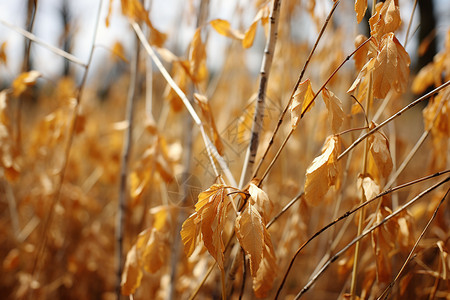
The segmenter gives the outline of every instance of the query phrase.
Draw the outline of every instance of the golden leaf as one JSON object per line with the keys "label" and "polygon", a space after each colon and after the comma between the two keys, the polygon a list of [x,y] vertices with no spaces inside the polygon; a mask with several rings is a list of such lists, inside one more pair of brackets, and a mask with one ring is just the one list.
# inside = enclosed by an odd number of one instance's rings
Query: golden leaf
{"label": "golden leaf", "polygon": [[257,27],[257,21],[254,21],[245,33],[244,37],[242,40],[242,45],[245,49],[250,48],[253,44],[256,33]]}
{"label": "golden leaf", "polygon": [[255,206],[257,210],[261,213],[263,219],[267,219],[270,215],[272,213],[273,205],[265,191],[264,191],[257,186],[253,183],[250,183],[248,191],[249,191],[251,204]]}
{"label": "golden leaf", "polygon": [[215,19],[210,21],[211,26],[216,30],[216,32],[224,36],[239,40],[243,40],[244,36],[243,34],[231,28],[231,26],[229,22],[225,20],[221,19]]}
{"label": "golden leaf", "polygon": [[136,246],[135,245],[128,251],[124,268],[122,275],[121,286],[121,291],[123,295],[128,295],[133,294],[140,285],[143,274],[140,267],[138,259],[137,254]]}
{"label": "golden leaf", "polygon": [[8,63],[7,62],[7,56],[6,51],[7,43],[6,41],[2,43],[0,49],[0,62],[4,64]]}
{"label": "golden leaf", "polygon": [[312,90],[311,84],[309,78],[299,84],[293,96],[292,101],[290,108],[291,112],[291,125],[294,130],[296,128],[300,119],[306,111],[309,111],[313,105],[312,101],[314,97],[314,93]]}
{"label": "golden leaf", "polygon": [[360,23],[364,17],[367,7],[367,0],[356,0],[354,9],[355,9],[357,20],[358,23]]}
{"label": "golden leaf", "polygon": [[328,117],[331,127],[333,133],[337,133],[343,122],[345,115],[342,107],[342,103],[341,100],[326,88],[324,88],[322,92],[323,100],[325,102],[328,112]]}
{"label": "golden leaf", "polygon": [[161,231],[156,228],[152,228],[148,239],[145,245],[144,250],[142,254],[142,262],[141,264],[148,273],[154,273],[160,269],[164,265],[167,260],[167,254],[169,250],[167,238],[165,236]]}
{"label": "golden leaf", "polygon": [[377,4],[376,9],[376,13],[369,19],[369,23],[371,30],[371,35],[379,41],[386,33],[393,33],[397,29],[398,29],[401,23],[400,11],[398,6],[395,2],[395,0],[388,0],[383,3],[381,2]]}
{"label": "golden leaf", "polygon": [[[385,135],[379,131],[377,131],[368,137],[369,149],[369,157],[372,161],[378,172],[372,169],[371,174],[377,174],[379,179],[386,179],[392,171],[393,165],[391,156],[389,148],[389,142]],[[369,128],[372,129],[377,125],[372,122]]]}
{"label": "golden leaf", "polygon": [[373,86],[374,96],[378,98],[384,98],[389,91],[394,88],[396,92],[400,93],[406,90],[408,81],[410,60],[408,53],[407,53],[392,32],[382,37],[382,39],[378,49],[380,49],[375,62],[373,72]]}
{"label": "golden leaf", "polygon": [[364,194],[366,200],[370,200],[376,196],[380,193],[380,187],[373,179],[370,175],[362,175],[358,176],[358,181],[357,183],[359,188],[363,190]]}
{"label": "golden leaf", "polygon": [[39,77],[41,77],[41,73],[37,71],[34,70],[32,71],[22,73],[14,80],[12,84],[13,92],[13,96],[16,97],[20,96],[29,86],[33,86],[36,82]]}
{"label": "golden leaf", "polygon": [[198,195],[198,201],[195,206],[196,212],[193,214],[183,223],[181,233],[182,238],[185,248],[185,252],[190,256],[195,248],[198,236],[201,231],[201,237],[207,250],[214,258],[221,269],[223,269],[224,257],[223,253],[225,248],[222,236],[224,228],[226,215],[230,203],[225,191],[227,187],[220,184],[215,184],[207,190]]}
{"label": "golden leaf", "polygon": [[424,92],[430,86],[435,82],[435,75],[437,71],[435,69],[432,64],[427,64],[429,65],[424,66],[415,77],[412,83],[411,90],[416,94],[420,94]]}
{"label": "golden leaf", "polygon": [[112,59],[116,61],[117,61],[117,57],[118,58],[128,63],[123,46],[119,41],[116,41],[113,45],[112,50],[111,50],[114,55],[112,55]]}
{"label": "golden leaf", "polygon": [[194,98],[200,107],[205,121],[209,126],[205,126],[206,128],[205,129],[210,131],[210,135],[213,137],[212,139],[217,150],[220,155],[223,155],[224,147],[221,139],[220,134],[217,129],[216,125],[208,99],[203,95],[196,93],[194,93]]}
{"label": "golden leaf", "polygon": [[189,72],[192,79],[194,83],[198,83],[206,79],[208,75],[208,72],[206,66],[206,52],[205,45],[202,41],[201,36],[201,28],[198,28],[195,32],[190,45],[189,56],[189,61],[190,65]]}
{"label": "golden leaf", "polygon": [[335,185],[338,173],[337,161],[339,140],[337,136],[329,136],[326,140],[322,149],[322,154],[314,159],[312,163],[308,168],[306,172],[305,191],[305,198],[308,204],[316,206],[320,203],[331,186]]}
{"label": "golden leaf", "polygon": [[264,227],[264,242],[262,259],[259,267],[255,277],[253,277],[253,289],[256,297],[261,298],[267,297],[269,291],[272,289],[273,283],[277,275],[278,270],[278,266],[276,262],[276,258],[274,249],[272,244],[270,235],[265,226]]}
{"label": "golden leaf", "polygon": [[236,235],[240,244],[250,260],[250,266],[251,276],[255,277],[263,255],[264,237],[264,225],[261,216],[258,211],[250,202],[246,209],[236,218],[235,229]]}

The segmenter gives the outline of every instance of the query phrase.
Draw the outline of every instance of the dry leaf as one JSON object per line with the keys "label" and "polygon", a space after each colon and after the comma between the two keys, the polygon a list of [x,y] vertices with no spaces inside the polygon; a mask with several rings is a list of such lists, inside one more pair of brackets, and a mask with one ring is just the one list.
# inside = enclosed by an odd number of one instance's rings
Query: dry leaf
{"label": "dry leaf", "polygon": [[401,23],[400,11],[398,6],[395,2],[395,0],[388,0],[383,3],[381,2],[377,4],[376,9],[376,13],[370,18],[369,22],[371,30],[371,35],[379,41],[385,34],[392,33],[397,29],[398,29]]}
{"label": "dry leaf", "polygon": [[189,56],[189,60],[190,66],[189,71],[191,78],[194,83],[198,83],[205,80],[208,76],[208,71],[206,65],[206,50],[205,45],[202,41],[201,36],[201,28],[199,28],[196,30],[190,45]]}
{"label": "dry leaf", "polygon": [[338,173],[337,159],[338,153],[339,140],[337,136],[329,136],[326,140],[322,149],[322,154],[314,159],[312,163],[308,168],[306,172],[305,193],[305,198],[310,205],[316,206],[320,204],[323,198],[331,186],[335,185],[337,179]]}
{"label": "dry leaf", "polygon": [[122,44],[118,41],[116,41],[113,46],[111,52],[112,50],[113,55],[111,55],[111,58],[115,61],[117,61],[117,57],[118,58],[128,63],[128,61],[125,54],[125,51]]}
{"label": "dry leaf", "polygon": [[276,260],[275,252],[272,244],[270,235],[264,225],[264,242],[262,259],[259,267],[255,277],[253,277],[253,289],[256,297],[261,298],[267,297],[269,291],[271,290],[278,271],[278,266]]}
{"label": "dry leaf", "polygon": [[201,109],[203,117],[204,122],[210,126],[205,126],[206,130],[209,131],[215,146],[219,154],[222,155],[224,154],[224,148],[220,134],[217,129],[216,125],[208,99],[203,95],[194,92],[194,98]]}
{"label": "dry leaf", "polygon": [[207,250],[214,258],[221,269],[223,269],[224,257],[223,253],[225,248],[222,235],[224,229],[226,214],[230,203],[226,194],[226,186],[219,184],[214,184],[213,186],[198,195],[198,201],[195,205],[196,212],[192,215],[184,222],[180,233],[185,247],[185,252],[190,255],[193,251],[199,233],[201,232],[201,237]]}
{"label": "dry leaf", "polygon": [[0,62],[4,64],[6,64],[8,59],[7,58],[6,50],[7,44],[6,40],[5,42],[2,43],[0,47]]}
{"label": "dry leaf", "polygon": [[241,246],[247,255],[250,261],[250,266],[251,276],[255,277],[263,255],[264,239],[264,225],[261,216],[256,208],[250,202],[247,207],[236,219],[235,227],[236,235]]}
{"label": "dry leaf", "polygon": [[273,205],[265,191],[264,191],[257,186],[253,183],[250,183],[249,187],[249,191],[250,195],[251,196],[250,201],[253,206],[254,204],[256,208],[260,213],[263,218],[263,219],[267,220],[271,214],[272,213]]}
{"label": "dry leaf", "polygon": [[257,25],[260,20],[263,25],[268,22],[267,21],[270,13],[268,6],[265,6],[259,10],[252,23],[245,33],[245,34],[242,40],[242,45],[245,49],[250,48],[253,44],[256,33],[257,27]]}
{"label": "dry leaf", "polygon": [[358,181],[357,183],[359,188],[363,190],[366,201],[372,199],[380,193],[380,186],[375,182],[371,176],[366,174],[367,175],[359,175],[358,177]]}
{"label": "dry leaf", "polygon": [[310,110],[313,105],[312,101],[314,97],[314,93],[312,90],[311,84],[309,78],[299,84],[293,96],[292,101],[290,108],[291,112],[291,125],[294,130],[297,127],[298,123],[305,112]]}
{"label": "dry leaf", "polygon": [[367,9],[367,0],[356,0],[355,3],[355,7],[354,7],[356,14],[358,24],[359,23],[363,20],[365,13]]}
{"label": "dry leaf", "polygon": [[384,98],[389,91],[393,88],[396,92],[400,93],[406,90],[408,81],[410,60],[408,53],[407,53],[392,32],[383,37],[378,49],[380,49],[375,62],[373,72],[373,86],[374,96],[378,98]]}
{"label": "dry leaf", "polygon": [[143,274],[140,267],[138,258],[137,253],[136,246],[134,245],[127,254],[124,269],[122,274],[121,287],[121,293],[124,295],[130,295],[134,293],[136,289],[140,286]]}
{"label": "dry leaf", "polygon": [[34,70],[32,71],[22,73],[14,80],[12,84],[13,92],[13,96],[16,97],[20,96],[27,88],[34,85],[39,77],[41,77],[41,73],[37,71]]}
{"label": "dry leaf", "polygon": [[416,94],[421,94],[425,92],[425,90],[435,82],[435,76],[437,71],[434,68],[433,64],[428,64],[420,70],[418,74],[414,77],[414,79],[412,83],[411,90]]}
{"label": "dry leaf", "polygon": [[[378,130],[374,133],[368,137],[369,149],[370,156],[369,156],[372,161],[378,172],[372,171],[371,174],[377,174],[379,179],[387,179],[392,170],[393,166],[392,160],[389,148],[389,142],[385,135]],[[372,122],[369,128],[372,129],[377,125]]]}
{"label": "dry leaf", "polygon": [[342,103],[341,100],[326,88],[324,88],[322,92],[323,100],[325,102],[328,112],[328,117],[331,128],[333,133],[337,133],[341,126],[343,122],[345,115],[342,107]]}
{"label": "dry leaf", "polygon": [[224,36],[239,40],[243,40],[244,36],[243,34],[231,28],[231,26],[229,22],[225,20],[221,19],[216,19],[210,21],[211,26],[220,34]]}

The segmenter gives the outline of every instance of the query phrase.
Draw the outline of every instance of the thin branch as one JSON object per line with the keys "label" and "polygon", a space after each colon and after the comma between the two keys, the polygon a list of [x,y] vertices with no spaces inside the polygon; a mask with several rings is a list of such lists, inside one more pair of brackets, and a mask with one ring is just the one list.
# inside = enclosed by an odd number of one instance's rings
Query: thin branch
{"label": "thin branch", "polygon": [[406,106],[395,114],[378,125],[360,137],[356,140],[342,153],[338,156],[338,160],[342,159],[347,153],[357,145],[366,138],[377,131],[385,125],[401,115],[401,114],[423,101],[430,97],[444,88],[450,85],[450,80],[423,96],[412,102],[408,105]]}
{"label": "thin branch", "polygon": [[85,68],[87,68],[88,64],[86,64],[79,59],[73,55],[56,47],[49,44],[39,38],[33,34],[4,20],[0,19],[0,23],[9,28],[15,31],[23,36],[28,39],[46,48],[56,54],[68,60]]}
{"label": "thin branch", "polygon": [[[75,133],[75,128],[76,128],[80,104],[83,91],[88,73],[92,60],[95,47],[95,42],[97,37],[100,19],[101,8],[103,4],[103,0],[100,0],[96,17],[96,24],[92,40],[91,49],[89,55],[88,62],[86,65],[82,64],[85,68],[82,80],[76,92],[75,103],[73,110],[73,116],[70,123],[68,133],[68,141],[64,150],[64,159],[59,174],[60,176],[55,188],[55,193],[51,201],[49,211],[44,220],[41,235],[40,243],[38,247],[32,269],[32,277],[37,277],[39,273],[43,260],[41,257],[47,244],[48,238],[47,232],[53,218],[54,208],[60,199],[62,186],[65,178],[65,174]],[[28,296],[32,298],[33,290],[31,290]],[[68,59],[65,55],[61,55]],[[27,38],[31,38],[25,35]],[[59,49],[62,52],[67,53]],[[4,22],[0,20],[0,22]]]}
{"label": "thin branch", "polygon": [[407,30],[406,32],[404,44],[404,48],[406,48],[408,41],[410,30],[412,24],[413,18],[417,5],[418,1],[416,0],[415,0],[411,14],[410,18],[409,19]]}
{"label": "thin branch", "polygon": [[[336,68],[317,92],[311,101],[303,111],[300,116],[300,121],[304,116],[305,114],[314,102],[317,97],[320,93],[326,86],[328,83],[345,63],[360,49],[368,42],[372,39],[370,38],[369,38],[354,50],[351,54],[346,57],[340,65]],[[259,182],[259,186],[260,186],[278,158],[292,134],[294,130],[292,127],[287,136],[278,150],[276,154],[269,165],[266,169],[264,173]]]}
{"label": "thin branch", "polygon": [[278,24],[281,4],[281,0],[273,0],[273,6],[270,14],[269,31],[269,36],[266,42],[260,73],[260,81],[257,99],[251,131],[251,139],[246,154],[240,180],[239,187],[240,188],[244,187],[245,182],[249,180],[251,170],[254,164],[259,144],[259,137],[262,130],[265,105],[265,96],[275,49],[278,32]]}
{"label": "thin branch", "polygon": [[129,21],[136,33],[141,43],[148,54],[152,59],[159,70],[168,83],[181,99],[195,123],[200,129],[207,150],[210,155],[210,159],[212,162],[214,157],[218,162],[227,179],[231,185],[236,187],[237,184],[227,164],[222,156],[218,152],[215,146],[211,141],[204,131],[204,127],[202,122],[189,100],[182,90],[179,87],[172,78],[158,57],[153,49],[150,45],[140,27],[135,21],[129,19]]}
{"label": "thin branch", "polygon": [[413,204],[418,200],[430,192],[442,185],[450,181],[450,176],[445,179],[435,184],[429,188],[425,190],[420,193],[415,197],[378,223],[372,226],[366,230],[360,235],[355,238],[343,248],[339,251],[327,261],[324,265],[303,288],[296,296],[294,299],[299,299],[304,293],[308,291],[315,282],[331,264],[338,259],[344,253],[351,247],[374,230],[387,222]]}
{"label": "thin branch", "polygon": [[412,258],[414,254],[414,252],[418,245],[420,241],[421,240],[428,229],[432,222],[435,218],[440,207],[444,201],[447,197],[450,191],[450,189],[448,189],[446,193],[440,201],[434,212],[432,216],[424,228],[414,245],[404,263],[402,266],[394,279],[377,299],[377,300],[381,299],[385,294],[387,299],[388,294],[387,294],[392,288],[399,278],[406,266]]}
{"label": "thin branch", "polygon": [[280,217],[294,204],[304,195],[304,192],[302,191],[293,198],[288,204],[284,206],[282,210],[275,216],[266,224],[266,229],[269,229],[272,224]]}
{"label": "thin branch", "polygon": [[128,125],[126,130],[124,133],[124,139],[121,158],[120,180],[119,187],[119,194],[116,223],[116,261],[117,267],[116,272],[116,298],[119,300],[121,296],[121,281],[123,266],[122,267],[123,257],[123,238],[125,223],[125,218],[127,203],[126,199],[127,195],[127,184],[129,159],[131,152],[133,126],[134,112],[134,101],[136,97],[135,92],[137,83],[139,56],[139,44],[136,38],[134,38],[134,45],[135,49],[130,68],[130,81],[128,91],[126,107],[126,118]]}
{"label": "thin branch", "polygon": [[265,150],[264,153],[258,163],[258,164],[253,173],[252,178],[256,177],[258,172],[270,149],[274,142],[275,137],[282,123],[286,113],[289,108],[296,90],[301,82],[311,59],[317,47],[333,14],[340,2],[341,1],[336,1],[333,6],[324,23],[319,34],[311,51],[303,67],[299,77],[295,85],[289,98],[289,100],[280,116],[276,126],[273,132],[270,140],[268,145]]}
{"label": "thin branch", "polygon": [[393,188],[388,189],[369,200],[359,205],[355,208],[347,212],[322,228],[301,245],[294,255],[284,275],[282,282],[281,282],[276,294],[275,299],[277,299],[284,285],[284,284],[296,258],[305,247],[313,240],[325,231],[339,222],[353,214],[360,209],[368,205],[374,201],[388,194],[398,190],[420,182],[434,178],[440,176],[444,174],[450,173],[450,170],[447,170],[440,172],[421,178],[408,182]]}

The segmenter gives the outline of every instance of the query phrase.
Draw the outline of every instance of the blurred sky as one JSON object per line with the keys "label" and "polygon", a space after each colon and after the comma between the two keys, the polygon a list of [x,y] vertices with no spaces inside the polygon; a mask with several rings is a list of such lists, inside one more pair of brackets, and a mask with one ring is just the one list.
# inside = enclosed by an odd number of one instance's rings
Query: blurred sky
{"label": "blurred sky", "polygon": [[[168,34],[170,38],[166,44],[169,49],[179,54],[183,54],[194,32],[196,7],[200,0],[152,0],[151,4],[150,17],[155,27]],[[90,75],[95,76],[95,71],[111,54],[105,48],[111,48],[115,42],[120,41],[129,51],[132,34],[126,19],[120,15],[120,1],[114,0],[110,27],[105,27],[105,19],[109,5],[109,0],[104,0],[102,5],[101,22],[97,42],[101,46],[96,50]],[[97,10],[99,6],[99,0],[69,0],[70,13],[75,26],[75,38],[72,53],[83,61],[87,61],[91,45]],[[60,12],[63,0],[39,0],[35,26],[33,33],[50,44],[61,48],[62,22]],[[18,74],[23,56],[24,38],[14,31],[0,24],[0,43],[7,41],[8,66],[0,66],[0,77],[2,81],[8,81],[12,79]],[[234,14],[237,3],[245,8],[244,15],[249,17],[244,21],[244,27],[248,26],[256,13],[252,5],[253,1],[237,0],[211,0],[209,20],[219,18],[229,20],[235,28],[239,26],[239,19]],[[35,45],[33,49],[33,60],[34,68],[42,72],[46,78],[56,78],[60,76],[63,64],[63,59],[52,53],[45,48]],[[0,0],[0,19],[20,27],[25,28],[26,8],[27,0]],[[450,25],[450,0],[434,0],[438,22],[438,44],[439,50],[443,45],[443,38]],[[210,35],[208,46],[208,64],[213,68],[219,66],[222,62],[222,51],[230,40],[215,33]],[[247,50],[248,64],[255,72],[259,69],[264,41],[260,28],[257,39],[252,49]],[[355,22],[355,17],[352,11],[353,0],[343,0],[340,6],[340,24],[352,26]],[[409,19],[411,11],[413,0],[400,0],[402,18]],[[317,0],[316,10],[331,6],[331,0]],[[310,30],[308,40],[314,40],[317,34],[314,30]],[[412,31],[416,28],[419,17],[416,10],[415,21],[412,26]],[[403,44],[405,24],[402,32],[398,33],[399,39]],[[412,41],[406,49],[414,49],[418,44]],[[345,15],[352,15],[346,19]]]}

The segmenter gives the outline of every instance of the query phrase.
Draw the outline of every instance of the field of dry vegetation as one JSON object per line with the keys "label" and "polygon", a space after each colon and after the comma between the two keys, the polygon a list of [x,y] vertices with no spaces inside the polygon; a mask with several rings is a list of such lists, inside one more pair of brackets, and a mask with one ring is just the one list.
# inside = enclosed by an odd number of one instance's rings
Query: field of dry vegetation
{"label": "field of dry vegetation", "polygon": [[[80,72],[51,80],[26,64],[30,54],[25,52],[23,71],[0,92],[0,294],[2,299],[117,299],[178,299],[450,299],[450,204],[450,87],[450,28],[445,28],[445,43],[431,62],[416,72],[411,69],[411,61],[425,50],[429,40],[406,47],[416,36],[411,13],[406,14],[402,7],[407,1],[257,0],[239,4],[231,19],[209,17],[209,0],[189,1],[189,16],[179,25],[193,28],[189,45],[178,54],[165,43],[172,33],[162,33],[147,11],[159,9],[159,1],[120,0],[121,13],[127,18],[134,45],[114,44],[108,61],[98,70],[91,70],[95,39],[88,61],[83,61],[60,48],[56,50],[29,32],[9,26],[35,47],[43,47],[60,55]],[[8,66],[8,41],[0,40],[0,68]],[[87,80],[89,71],[114,74],[106,84],[98,78]],[[210,61],[211,50],[223,53],[223,65]],[[107,17],[99,17],[97,22],[107,22],[120,16],[111,9]],[[224,50],[208,44],[212,36],[223,41]]]}

